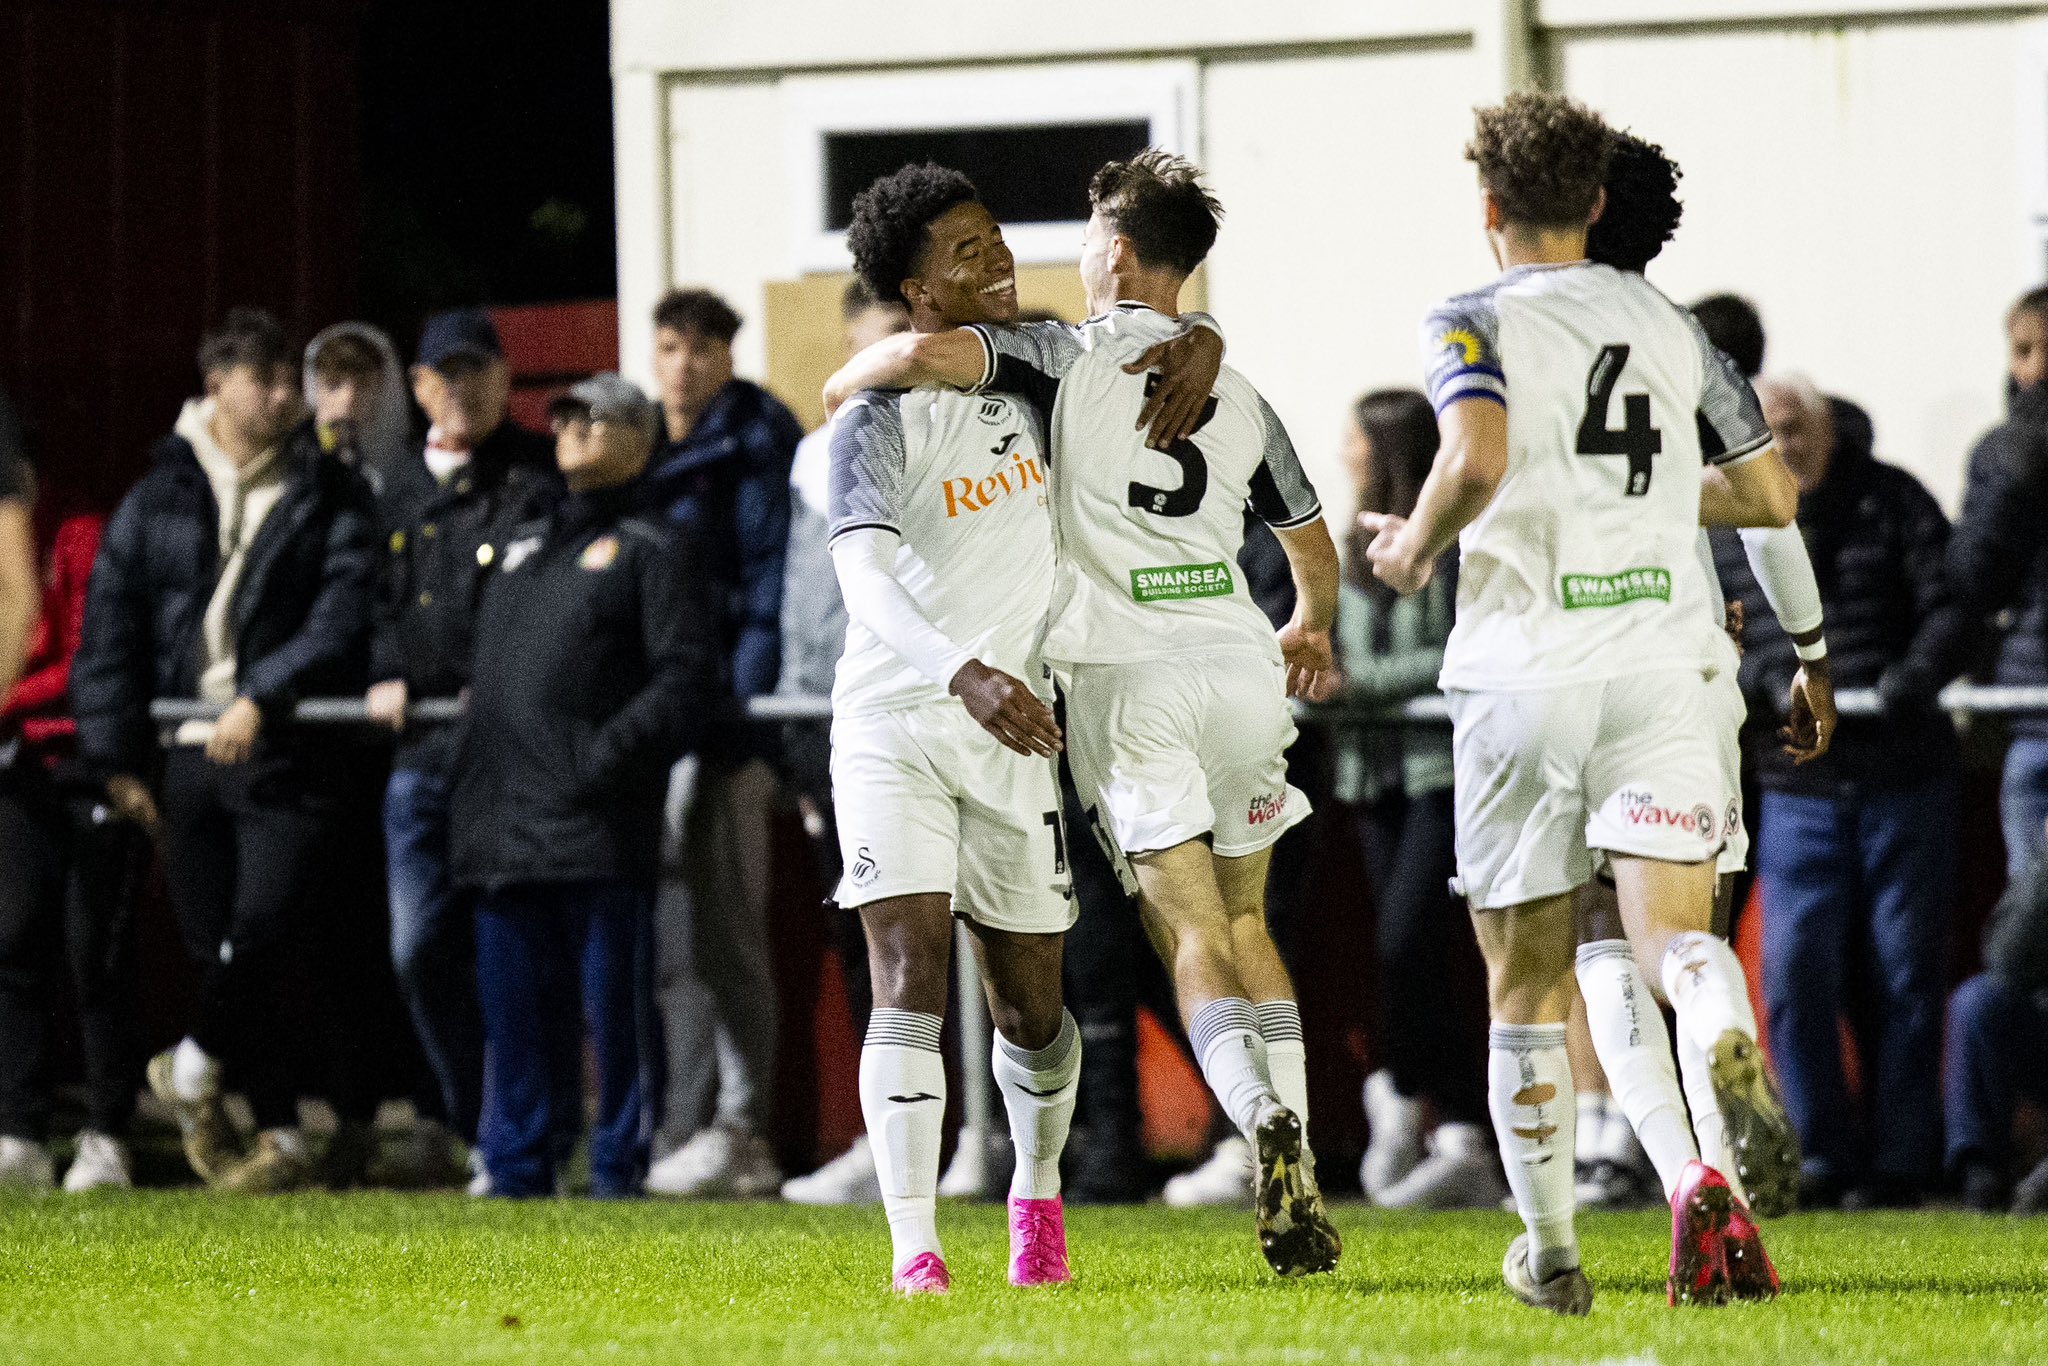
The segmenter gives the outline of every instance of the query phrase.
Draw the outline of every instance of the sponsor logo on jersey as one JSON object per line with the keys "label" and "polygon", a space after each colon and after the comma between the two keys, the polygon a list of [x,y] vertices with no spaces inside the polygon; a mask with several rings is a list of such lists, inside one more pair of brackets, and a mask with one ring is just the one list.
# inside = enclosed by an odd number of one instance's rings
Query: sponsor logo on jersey
{"label": "sponsor logo on jersey", "polygon": [[1286,795],[1284,791],[1280,793],[1255,795],[1249,801],[1247,818],[1248,824],[1255,827],[1270,823],[1281,818],[1285,811]]}
{"label": "sponsor logo on jersey", "polygon": [[1701,804],[1688,811],[1659,805],[1648,791],[1625,787],[1617,795],[1621,803],[1623,818],[1629,826],[1644,828],[1671,828],[1709,840],[1714,839],[1715,817],[1710,807]]}
{"label": "sponsor logo on jersey", "polygon": [[1211,563],[1136,569],[1130,571],[1132,597],[1140,603],[1230,596],[1234,590],[1234,582],[1229,565],[1220,561]]}
{"label": "sponsor logo on jersey", "polygon": [[1612,607],[1643,600],[1670,601],[1672,580],[1669,570],[1658,567],[1641,567],[1607,575],[1567,574],[1560,579],[1562,605],[1568,610]]}
{"label": "sponsor logo on jersey", "polygon": [[1457,348],[1463,365],[1477,365],[1482,353],[1481,344],[1475,333],[1463,328],[1452,328],[1439,335],[1436,345],[1443,348]]}
{"label": "sponsor logo on jersey", "polygon": [[[1020,453],[1013,453],[1010,464],[983,478],[962,477],[945,479],[941,484],[948,519],[984,510],[1011,496],[1035,489],[1043,493],[1044,475],[1035,457]],[[1008,441],[997,448],[998,455],[1008,449]]]}

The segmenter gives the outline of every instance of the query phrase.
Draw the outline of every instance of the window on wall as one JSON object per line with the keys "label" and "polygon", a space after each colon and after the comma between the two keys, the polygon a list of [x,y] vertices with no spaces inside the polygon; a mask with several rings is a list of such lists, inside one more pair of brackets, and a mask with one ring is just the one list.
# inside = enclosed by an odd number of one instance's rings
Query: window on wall
{"label": "window on wall", "polygon": [[911,162],[930,160],[959,169],[975,181],[1020,262],[1075,260],[1087,215],[1087,181],[1103,163],[1152,146],[1197,156],[1196,67],[1188,61],[1141,61],[900,72],[790,79],[781,83],[792,222],[791,272],[845,269],[850,263],[843,244],[854,196],[877,178]]}
{"label": "window on wall", "polygon": [[1085,221],[1089,215],[1086,189],[1093,172],[1106,162],[1130,156],[1152,144],[1150,120],[1130,119],[1079,124],[1015,125],[979,128],[831,132],[824,136],[826,228],[841,232],[850,225],[853,197],[878,178],[908,164],[930,161],[958,170],[974,181],[992,215],[1005,224],[1037,224]]}

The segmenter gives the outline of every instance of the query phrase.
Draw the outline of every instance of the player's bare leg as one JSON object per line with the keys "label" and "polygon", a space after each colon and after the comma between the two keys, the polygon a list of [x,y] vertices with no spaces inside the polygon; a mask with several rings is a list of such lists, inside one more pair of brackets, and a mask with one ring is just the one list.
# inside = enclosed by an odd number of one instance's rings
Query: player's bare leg
{"label": "player's bare leg", "polygon": [[[1132,856],[1131,862],[1140,888],[1140,909],[1148,933],[1171,975],[1187,1031],[1206,1079],[1227,1113],[1254,1148],[1258,1165],[1256,1196],[1261,1247],[1270,1265],[1282,1276],[1333,1270],[1342,1246],[1324,1211],[1305,1152],[1302,1122],[1275,1090],[1259,1017],[1239,963],[1232,915],[1219,885],[1217,867],[1206,841],[1191,840],[1166,850]],[[1267,965],[1254,962],[1252,970],[1269,989],[1273,983]]]}
{"label": "player's bare leg", "polygon": [[1525,1303],[1563,1315],[1582,1316],[1590,1311],[1593,1291],[1580,1266],[1574,1223],[1574,1171],[1576,1104],[1566,1043],[1566,1020],[1572,1002],[1573,938],[1572,897],[1563,895],[1507,908],[1472,912],[1475,932],[1486,963],[1491,1020],[1488,1077],[1489,1105],[1510,1186],[1526,1230],[1510,1247],[1502,1272],[1511,1292]]}
{"label": "player's bare leg", "polygon": [[868,945],[875,1004],[859,1064],[859,1094],[892,1239],[892,1288],[904,1294],[945,1293],[950,1282],[934,1220],[947,1081],[939,1041],[947,999],[953,935],[948,894],[920,894],[886,899],[859,908]]}
{"label": "player's bare leg", "polygon": [[1704,1053],[1725,1135],[1741,1180],[1756,1208],[1768,1216],[1790,1211],[1795,1202],[1800,1158],[1797,1139],[1757,1041],[1758,1031],[1743,969],[1729,945],[1712,932],[1716,887],[1713,863],[1681,864],[1618,855],[1612,860],[1624,926],[1639,961],[1658,964],[1665,993],[1674,1008],[1681,1040]]}
{"label": "player's bare leg", "polygon": [[996,1032],[991,1062],[1008,1117],[1015,1153],[1015,1168],[1008,1198],[1011,1284],[1019,1286],[1064,1283],[1070,1279],[1063,1220],[1059,1166],[1076,1103],[1081,1060],[1080,1030],[1063,1003],[1062,974],[1063,934],[1014,934],[969,922]]}
{"label": "player's bare leg", "polygon": [[1213,863],[1224,906],[1240,981],[1258,1016],[1272,1083],[1282,1102],[1300,1118],[1306,1142],[1309,1120],[1304,1043],[1296,990],[1267,926],[1265,899],[1271,849],[1237,857],[1214,856]]}

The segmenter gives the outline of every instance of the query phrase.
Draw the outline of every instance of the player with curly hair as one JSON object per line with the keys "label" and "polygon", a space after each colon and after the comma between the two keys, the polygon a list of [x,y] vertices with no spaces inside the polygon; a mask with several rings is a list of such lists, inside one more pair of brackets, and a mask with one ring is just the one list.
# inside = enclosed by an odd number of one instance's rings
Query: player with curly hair
{"label": "player with curly hair", "polygon": [[[1460,609],[1440,677],[1452,710],[1459,874],[1490,975],[1489,1104],[1524,1230],[1502,1268],[1513,1295],[1562,1315],[1589,1312],[1593,1290],[1580,1267],[1574,1224],[1574,1093],[1564,1037],[1575,971],[1574,895],[1602,860],[1612,869],[1628,935],[1658,965],[1681,1030],[1710,1058],[1721,1110],[1758,1158],[1751,1189],[1794,1180],[1797,1150],[1764,1068],[1740,963],[1709,928],[1730,799],[1716,758],[1708,633],[1713,597],[1694,551],[1704,500],[1729,524],[1786,525],[1797,498],[1751,390],[1686,314],[1637,275],[1587,261],[1587,234],[1603,213],[1617,136],[1595,112],[1555,94],[1518,94],[1479,112],[1467,155],[1477,166],[1485,231],[1503,275],[1436,308],[1424,323],[1424,357],[1443,442],[1411,518],[1380,517],[1369,554],[1378,577],[1403,593],[1418,590],[1455,537],[1461,546]],[[1737,1199],[1720,1173],[1693,1162],[1673,1190],[1672,1302],[1708,1303],[1775,1290],[1761,1267],[1731,1264],[1728,1248]]]}
{"label": "player with curly hair", "polygon": [[[956,915],[972,929],[997,1035],[992,1058],[1017,1157],[1009,1199],[1012,1284],[1037,1285],[1069,1280],[1058,1167],[1074,1108],[1081,1048],[1077,1024],[1062,1002],[1062,943],[1074,915],[1055,768],[1062,744],[1041,652],[1055,576],[1045,417],[1023,396],[936,389],[862,390],[838,404],[830,439],[830,549],[850,620],[833,690],[832,779],[844,873],[834,897],[860,914],[869,948],[875,1002],[861,1056],[859,1092],[893,1242],[892,1287],[905,1294],[944,1293],[951,1285],[934,1218],[946,1081],[939,1045]],[[877,298],[903,301],[915,335],[1018,319],[1014,258],[968,177],[926,162],[881,178],[855,198],[848,242],[858,275]],[[1207,390],[1221,362],[1221,340],[1212,336],[1176,353],[1176,383]]]}

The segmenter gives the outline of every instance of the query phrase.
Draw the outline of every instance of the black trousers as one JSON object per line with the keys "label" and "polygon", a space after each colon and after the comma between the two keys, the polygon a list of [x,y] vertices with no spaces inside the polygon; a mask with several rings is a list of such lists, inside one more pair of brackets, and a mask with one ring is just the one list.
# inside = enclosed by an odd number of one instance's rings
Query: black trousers
{"label": "black trousers", "polygon": [[1411,797],[1396,793],[1358,807],[1356,821],[1377,914],[1376,935],[1379,1015],[1375,1036],[1379,1058],[1402,1094],[1432,1100],[1441,1120],[1487,1124],[1485,1099],[1486,1017],[1482,988],[1475,1001],[1475,983],[1483,983],[1483,969],[1467,915],[1448,885],[1456,870],[1453,794],[1445,790]]}
{"label": "black trousers", "polygon": [[52,1097],[51,1030],[66,996],[76,1013],[86,1089],[88,1127],[117,1135],[128,1125],[140,1081],[132,930],[142,839],[133,828],[112,820],[103,804],[58,785],[30,759],[0,770],[0,1134],[40,1142],[48,1138]]}
{"label": "black trousers", "polygon": [[162,807],[162,854],[166,883],[183,942],[199,976],[190,1036],[225,1065],[227,1084],[247,1097],[259,1129],[295,1124],[297,1098],[319,1090],[317,1070],[308,1066],[308,1025],[315,1006],[305,993],[306,956],[317,922],[315,879],[329,874],[316,866],[333,813],[315,802],[303,767],[291,757],[262,753],[240,766],[215,766],[198,747],[173,748],[166,762]]}

